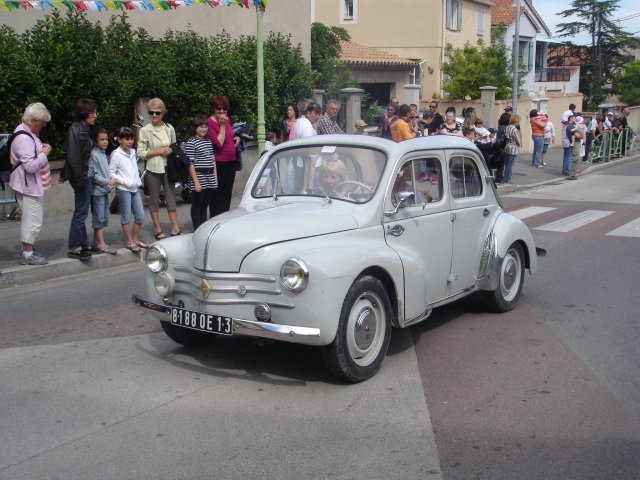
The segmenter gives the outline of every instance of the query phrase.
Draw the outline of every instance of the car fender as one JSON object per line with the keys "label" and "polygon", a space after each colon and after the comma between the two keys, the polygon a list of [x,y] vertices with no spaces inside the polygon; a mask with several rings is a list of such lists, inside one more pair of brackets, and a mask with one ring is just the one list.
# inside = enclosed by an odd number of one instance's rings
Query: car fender
{"label": "car fender", "polygon": [[537,269],[537,258],[535,245],[530,231],[524,222],[510,214],[502,212],[497,218],[488,236],[485,240],[476,286],[478,289],[492,291],[498,288],[501,264],[510,246],[517,242],[521,245],[525,256],[525,266],[533,274]]}
{"label": "car fender", "polygon": [[309,268],[309,285],[306,290],[296,295],[297,301],[317,303],[311,297],[310,292],[325,292],[326,287],[331,289],[332,294],[329,298],[325,297],[316,307],[326,312],[331,312],[335,319],[336,327],[341,308],[348,290],[355,280],[365,274],[375,276],[381,280],[387,289],[394,312],[402,311],[402,300],[404,296],[404,281],[402,264],[396,252],[385,243],[382,226],[367,228],[309,238],[300,239],[269,245],[252,252],[244,259],[241,271],[279,275],[282,264],[287,260],[293,257],[303,260]]}

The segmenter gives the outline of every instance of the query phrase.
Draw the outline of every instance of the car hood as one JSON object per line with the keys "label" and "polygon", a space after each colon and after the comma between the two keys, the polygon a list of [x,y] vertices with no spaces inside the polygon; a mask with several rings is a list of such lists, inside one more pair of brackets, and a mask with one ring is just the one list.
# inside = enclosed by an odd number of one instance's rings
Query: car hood
{"label": "car hood", "polygon": [[244,258],[251,252],[266,245],[354,229],[358,226],[349,205],[342,202],[327,203],[323,198],[318,204],[289,202],[280,200],[267,204],[259,204],[250,209],[239,208],[216,217],[203,224],[193,235],[193,240],[196,267],[211,271],[226,272],[238,272]]}

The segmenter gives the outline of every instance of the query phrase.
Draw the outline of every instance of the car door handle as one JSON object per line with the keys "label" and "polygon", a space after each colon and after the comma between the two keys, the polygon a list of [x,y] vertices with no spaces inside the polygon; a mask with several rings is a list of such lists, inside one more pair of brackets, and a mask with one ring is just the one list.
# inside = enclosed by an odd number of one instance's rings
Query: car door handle
{"label": "car door handle", "polygon": [[483,211],[483,216],[488,216],[491,212],[492,211],[488,208],[485,208]]}
{"label": "car door handle", "polygon": [[398,236],[402,235],[405,229],[402,225],[397,224],[392,227],[387,227],[387,233],[394,236]]}

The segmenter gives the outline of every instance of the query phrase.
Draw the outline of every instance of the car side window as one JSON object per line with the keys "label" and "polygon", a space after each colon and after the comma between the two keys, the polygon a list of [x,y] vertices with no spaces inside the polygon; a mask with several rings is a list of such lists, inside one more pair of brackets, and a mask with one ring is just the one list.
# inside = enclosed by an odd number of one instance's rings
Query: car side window
{"label": "car side window", "polygon": [[478,196],[482,194],[482,184],[480,180],[480,173],[476,163],[470,157],[454,156],[449,161],[449,179],[451,195],[455,198],[466,198]]}
{"label": "car side window", "polygon": [[424,158],[426,159],[415,160],[414,165],[415,177],[417,181],[416,190],[419,203],[427,203],[440,201],[443,195],[442,172],[440,161],[436,158]]}
{"label": "car side window", "polygon": [[440,162],[435,158],[426,158],[422,159],[416,159],[404,164],[398,173],[392,189],[392,200],[394,204],[398,201],[396,195],[400,192],[414,192],[414,197],[405,203],[407,206],[412,205],[423,205],[435,201],[439,201],[442,197],[442,178]]}

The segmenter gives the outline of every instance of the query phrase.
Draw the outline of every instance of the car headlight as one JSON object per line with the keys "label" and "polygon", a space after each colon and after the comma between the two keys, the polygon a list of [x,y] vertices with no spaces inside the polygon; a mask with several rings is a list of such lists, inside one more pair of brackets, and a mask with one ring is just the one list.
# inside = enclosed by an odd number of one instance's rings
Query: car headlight
{"label": "car headlight", "polygon": [[165,272],[163,272],[154,276],[153,279],[154,287],[156,291],[160,296],[165,297],[169,295],[173,292],[175,283],[172,276],[171,276]]}
{"label": "car headlight", "polygon": [[292,258],[283,263],[280,273],[281,281],[282,285],[287,289],[294,292],[299,292],[305,289],[308,283],[309,274],[309,270],[306,264],[303,260],[296,258]]}
{"label": "car headlight", "polygon": [[167,267],[168,261],[168,257],[165,249],[159,245],[155,245],[148,249],[146,256],[146,261],[147,267],[151,272],[155,273],[159,273],[165,271]]}

